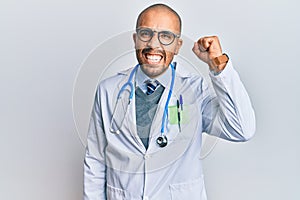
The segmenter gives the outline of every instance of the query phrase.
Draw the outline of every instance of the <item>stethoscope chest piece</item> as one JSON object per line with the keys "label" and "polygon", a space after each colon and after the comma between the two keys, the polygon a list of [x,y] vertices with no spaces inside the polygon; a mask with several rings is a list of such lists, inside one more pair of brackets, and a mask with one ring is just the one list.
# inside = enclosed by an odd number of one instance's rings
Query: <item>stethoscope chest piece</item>
{"label": "stethoscope chest piece", "polygon": [[167,145],[168,141],[166,136],[165,135],[161,135],[163,136],[159,136],[156,140],[156,143],[161,147],[165,147]]}

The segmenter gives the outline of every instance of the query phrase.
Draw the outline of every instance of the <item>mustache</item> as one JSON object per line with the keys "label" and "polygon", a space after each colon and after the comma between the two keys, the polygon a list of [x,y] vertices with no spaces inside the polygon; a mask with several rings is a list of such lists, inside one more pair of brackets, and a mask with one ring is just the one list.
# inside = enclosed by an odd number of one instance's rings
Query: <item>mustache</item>
{"label": "mustache", "polygon": [[164,50],[149,48],[145,48],[142,50],[142,54],[151,53],[153,53],[156,54],[154,53],[161,54],[165,57],[164,58],[166,57],[166,52]]}

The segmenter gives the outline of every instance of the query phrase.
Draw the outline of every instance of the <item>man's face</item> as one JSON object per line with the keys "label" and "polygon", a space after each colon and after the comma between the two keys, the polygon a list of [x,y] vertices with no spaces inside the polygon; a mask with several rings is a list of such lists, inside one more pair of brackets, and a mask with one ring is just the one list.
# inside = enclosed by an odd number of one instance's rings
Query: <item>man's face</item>
{"label": "man's face", "polygon": [[[173,33],[176,35],[180,35],[180,25],[178,19],[175,14],[165,10],[152,9],[144,13],[140,19],[140,23],[138,25],[138,29],[142,29],[146,28],[154,31],[153,36],[149,41],[142,41],[140,37],[134,32],[133,38],[135,43],[136,55],[138,61],[141,66],[142,71],[151,78],[155,78],[163,73],[167,70],[169,65],[173,59],[174,55],[178,54],[180,48],[182,44],[182,40],[176,37],[172,43],[168,45],[163,44],[159,41],[159,32],[164,31],[168,31]],[[163,32],[160,35],[161,42],[163,38],[166,37]],[[147,32],[142,34],[147,36]]]}

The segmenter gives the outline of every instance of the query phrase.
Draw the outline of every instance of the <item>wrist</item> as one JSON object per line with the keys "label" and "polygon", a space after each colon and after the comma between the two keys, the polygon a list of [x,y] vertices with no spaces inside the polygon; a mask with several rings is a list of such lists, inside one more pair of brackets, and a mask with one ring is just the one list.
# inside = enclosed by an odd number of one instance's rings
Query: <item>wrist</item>
{"label": "wrist", "polygon": [[218,73],[222,71],[226,67],[227,61],[228,63],[229,58],[227,54],[223,53],[222,55],[214,58],[210,60],[209,65],[210,70],[214,72],[214,73]]}

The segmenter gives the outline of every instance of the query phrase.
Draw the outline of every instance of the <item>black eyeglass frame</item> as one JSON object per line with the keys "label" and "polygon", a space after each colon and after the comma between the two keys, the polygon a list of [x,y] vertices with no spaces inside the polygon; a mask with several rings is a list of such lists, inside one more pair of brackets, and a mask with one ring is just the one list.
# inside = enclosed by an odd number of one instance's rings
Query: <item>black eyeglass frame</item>
{"label": "black eyeglass frame", "polygon": [[[141,41],[146,42],[148,42],[153,38],[155,31],[158,35],[158,39],[161,44],[166,46],[172,44],[175,40],[175,38],[180,38],[180,35],[174,33],[170,31],[165,30],[161,31],[151,30],[153,29],[147,28],[137,28],[136,31],[138,37]],[[173,35],[173,38],[171,42],[167,43],[163,43],[160,38],[161,33],[162,34],[165,33]],[[140,37],[139,32],[143,30],[151,31],[149,32],[151,33],[150,36],[151,36],[148,40],[144,40]]]}

